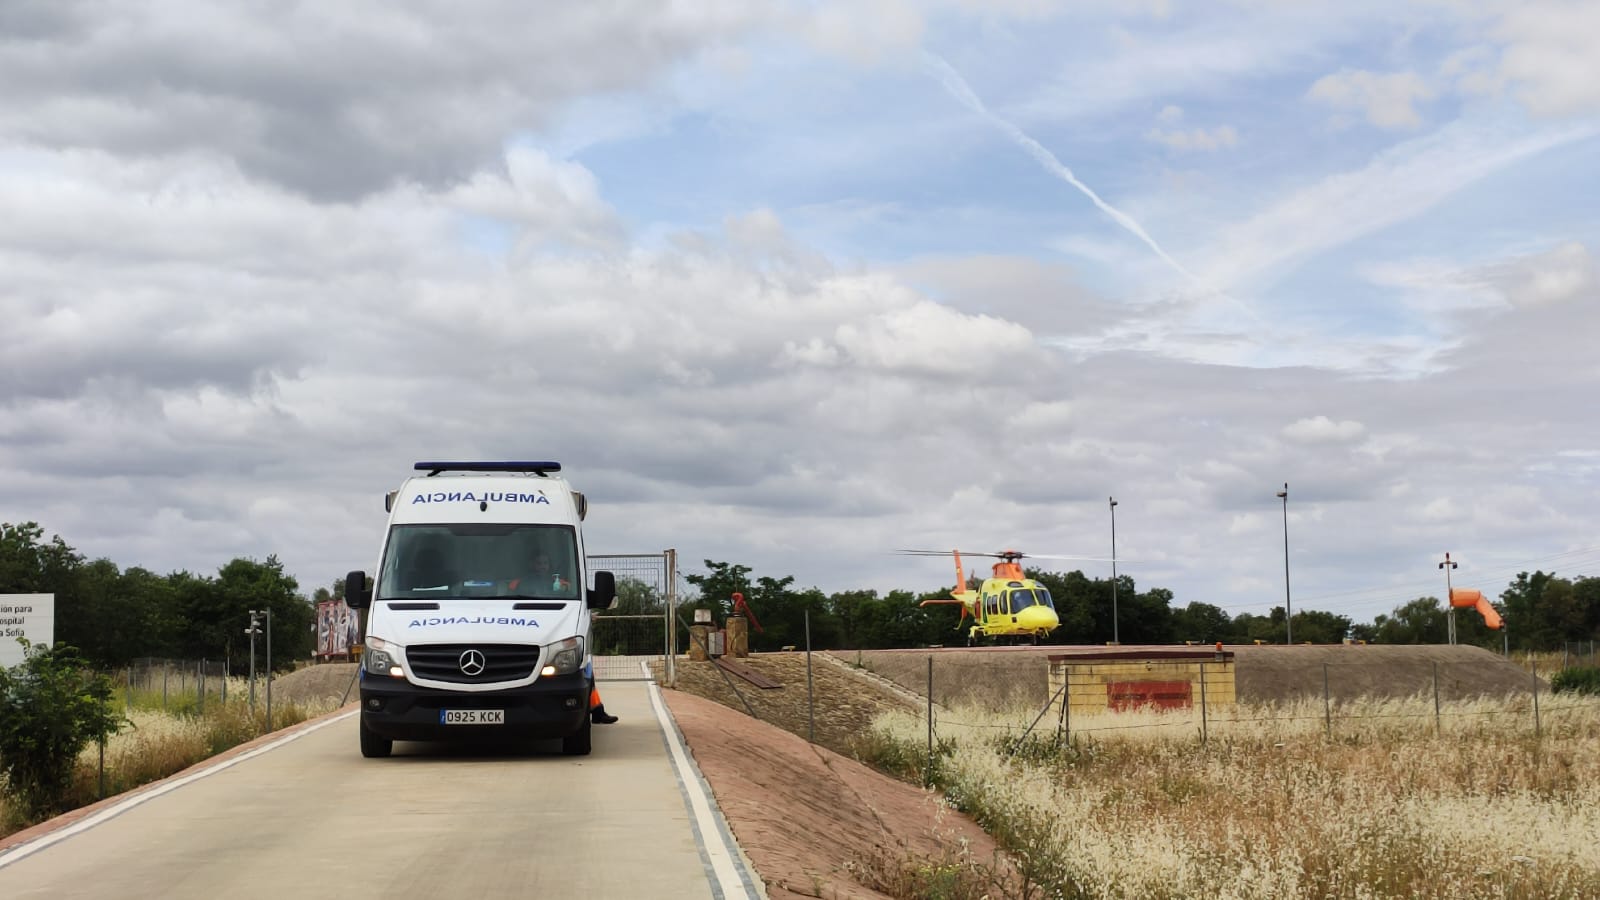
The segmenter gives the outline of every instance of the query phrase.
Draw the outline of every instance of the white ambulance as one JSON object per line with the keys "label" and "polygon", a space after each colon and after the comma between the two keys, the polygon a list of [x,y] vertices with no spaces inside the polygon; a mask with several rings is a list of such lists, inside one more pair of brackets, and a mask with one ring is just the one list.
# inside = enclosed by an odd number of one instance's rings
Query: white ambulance
{"label": "white ambulance", "polygon": [[609,571],[587,572],[581,525],[587,500],[558,475],[558,462],[418,462],[415,475],[386,497],[389,521],[372,584],[361,570],[347,575],[345,600],[353,609],[367,609],[360,677],[360,748],[365,757],[388,757],[395,740],[521,739],[560,738],[566,755],[590,753],[590,610],[612,605],[616,582]]}

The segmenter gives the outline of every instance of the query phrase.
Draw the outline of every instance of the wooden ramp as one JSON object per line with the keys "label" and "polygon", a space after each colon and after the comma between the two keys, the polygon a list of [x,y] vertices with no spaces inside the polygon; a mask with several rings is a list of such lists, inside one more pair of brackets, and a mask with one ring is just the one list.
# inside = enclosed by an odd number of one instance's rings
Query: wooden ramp
{"label": "wooden ramp", "polygon": [[745,664],[725,657],[715,657],[714,662],[719,668],[748,682],[762,689],[779,689],[783,686]]}

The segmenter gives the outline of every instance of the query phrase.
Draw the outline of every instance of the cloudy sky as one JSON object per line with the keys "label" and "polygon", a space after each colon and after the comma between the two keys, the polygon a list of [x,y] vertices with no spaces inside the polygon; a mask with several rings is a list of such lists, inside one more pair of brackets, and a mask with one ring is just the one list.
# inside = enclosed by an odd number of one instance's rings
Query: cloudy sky
{"label": "cloudy sky", "polygon": [[1189,600],[1263,614],[1284,598],[1284,482],[1294,604],[1364,619],[1444,586],[1435,564],[1446,550],[1461,562],[1456,583],[1497,592],[1521,568],[1600,575],[1600,353],[1600,55],[1600,6],[1580,0],[1391,0],[734,2],[522,4],[5,0],[0,13],[0,521],[37,521],[87,554],[154,569],[210,572],[232,557],[278,555],[308,590],[373,561],[383,525],[382,496],[424,458],[554,458],[592,498],[591,551],[679,550],[686,573],[711,557],[813,587],[933,588],[952,579],[943,563],[891,555],[910,546],[1109,557],[1112,494],[1120,572]]}

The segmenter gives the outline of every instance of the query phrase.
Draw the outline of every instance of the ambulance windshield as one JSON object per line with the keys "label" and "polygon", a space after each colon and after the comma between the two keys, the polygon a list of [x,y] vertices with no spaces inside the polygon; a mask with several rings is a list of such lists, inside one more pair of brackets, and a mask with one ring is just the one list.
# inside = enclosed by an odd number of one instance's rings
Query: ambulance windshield
{"label": "ambulance windshield", "polygon": [[416,524],[393,526],[374,596],[379,600],[402,599],[442,599],[494,597],[573,599],[580,595],[575,533],[570,526],[523,524]]}

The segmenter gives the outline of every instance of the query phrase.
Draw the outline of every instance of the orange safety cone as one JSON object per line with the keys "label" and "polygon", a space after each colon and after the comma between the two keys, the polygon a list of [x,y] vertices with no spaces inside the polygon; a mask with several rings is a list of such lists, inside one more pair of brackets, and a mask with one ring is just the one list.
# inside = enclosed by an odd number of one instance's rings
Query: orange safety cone
{"label": "orange safety cone", "polygon": [[612,724],[618,721],[618,717],[607,713],[605,710],[597,687],[592,687],[589,704],[590,708],[591,722],[599,724]]}

